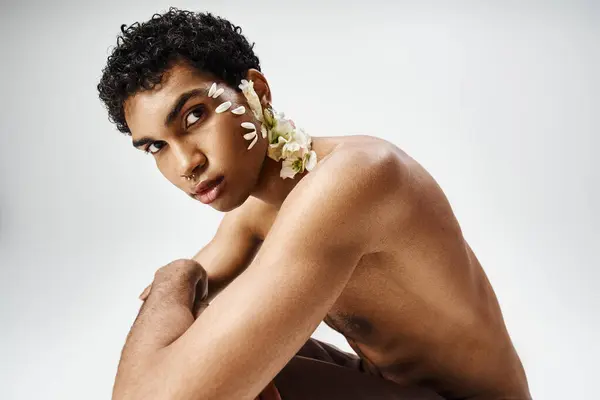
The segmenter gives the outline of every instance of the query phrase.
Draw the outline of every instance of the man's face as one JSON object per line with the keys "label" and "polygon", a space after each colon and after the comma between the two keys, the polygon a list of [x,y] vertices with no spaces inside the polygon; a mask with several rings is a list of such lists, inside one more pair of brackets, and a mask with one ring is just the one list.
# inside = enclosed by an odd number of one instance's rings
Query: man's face
{"label": "man's face", "polygon": [[[125,116],[135,147],[151,153],[160,171],[169,181],[192,197],[220,211],[228,211],[241,205],[249,196],[257,181],[265,157],[267,144],[260,134],[260,124],[254,117],[243,94],[218,81],[217,86],[225,91],[217,98],[208,97],[210,87],[216,80],[184,64],[177,64],[165,72],[162,83],[151,90],[139,92],[125,101]],[[241,122],[253,122],[257,128],[258,142],[249,150],[250,141],[242,137],[252,131],[241,126]],[[217,107],[228,100],[233,104],[226,112],[216,113]],[[246,109],[244,114],[238,115],[230,112],[243,104]],[[207,185],[199,195],[195,194],[196,185],[203,182]],[[196,177],[189,180],[184,177],[192,174]]]}

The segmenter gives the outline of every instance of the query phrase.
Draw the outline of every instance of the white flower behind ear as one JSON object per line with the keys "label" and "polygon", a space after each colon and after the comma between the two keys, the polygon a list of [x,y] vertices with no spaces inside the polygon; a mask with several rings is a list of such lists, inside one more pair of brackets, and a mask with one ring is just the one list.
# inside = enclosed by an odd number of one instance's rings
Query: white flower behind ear
{"label": "white flower behind ear", "polygon": [[[297,127],[291,119],[286,118],[284,113],[275,111],[270,106],[263,109],[259,98],[254,89],[254,82],[243,79],[239,87],[243,93],[254,116],[261,123],[260,133],[263,138],[268,138],[267,156],[276,161],[283,160],[280,175],[282,179],[293,178],[297,174],[314,169],[317,164],[317,155],[311,148],[312,141],[310,136],[303,130]],[[252,131],[244,135],[244,139],[252,141],[248,149],[252,148],[258,140],[258,134],[256,126],[250,122],[244,122],[241,126]],[[235,114],[238,109],[231,111]]]}
{"label": "white flower behind ear", "polygon": [[258,96],[254,89],[254,82],[243,79],[238,87],[241,89],[247,101],[249,106],[257,120],[263,122],[263,110]]}

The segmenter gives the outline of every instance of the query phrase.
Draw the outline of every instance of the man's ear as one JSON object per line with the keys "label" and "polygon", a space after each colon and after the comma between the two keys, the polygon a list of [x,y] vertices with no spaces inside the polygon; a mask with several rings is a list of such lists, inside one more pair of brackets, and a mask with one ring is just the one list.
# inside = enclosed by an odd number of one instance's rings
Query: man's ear
{"label": "man's ear", "polygon": [[246,80],[254,82],[254,89],[258,96],[260,100],[263,107],[271,103],[272,100],[270,88],[268,82],[264,76],[259,70],[253,69],[249,69],[246,75]]}

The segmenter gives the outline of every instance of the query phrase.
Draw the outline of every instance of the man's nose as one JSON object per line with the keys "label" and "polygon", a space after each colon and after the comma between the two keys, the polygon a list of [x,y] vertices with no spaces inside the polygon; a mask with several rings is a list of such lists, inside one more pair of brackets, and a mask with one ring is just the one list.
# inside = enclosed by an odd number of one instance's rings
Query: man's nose
{"label": "man's nose", "polygon": [[207,159],[204,153],[194,145],[190,143],[184,143],[173,146],[177,161],[178,166],[178,170],[182,176],[189,176],[192,174],[198,175],[207,162]]}

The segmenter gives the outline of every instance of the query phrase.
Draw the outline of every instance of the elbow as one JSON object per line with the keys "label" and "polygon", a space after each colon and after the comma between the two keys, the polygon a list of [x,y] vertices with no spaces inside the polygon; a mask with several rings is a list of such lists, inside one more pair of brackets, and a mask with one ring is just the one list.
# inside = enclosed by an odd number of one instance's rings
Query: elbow
{"label": "elbow", "polygon": [[194,393],[182,393],[182,387],[174,387],[165,382],[157,379],[134,386],[113,391],[112,400],[181,400],[185,399],[187,400],[208,399],[205,393],[198,391]]}
{"label": "elbow", "polygon": [[151,370],[147,370],[139,373],[134,376],[117,376],[113,389],[111,400],[187,400],[208,399],[206,392],[205,394],[201,386],[193,384],[187,384],[181,380],[185,374],[175,368],[160,368],[156,365]]}
{"label": "elbow", "polygon": [[212,400],[224,400],[229,398],[223,397],[224,387],[216,388],[205,384],[201,385],[197,383],[203,380],[201,378],[196,382],[183,381],[182,379],[173,379],[174,374],[168,373],[163,373],[148,378],[122,391],[116,392],[112,400]]}

